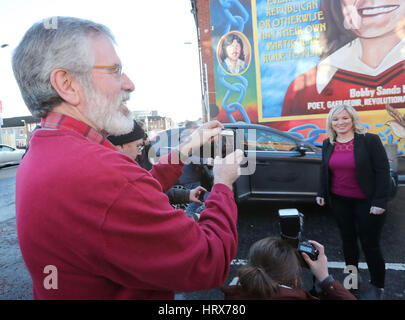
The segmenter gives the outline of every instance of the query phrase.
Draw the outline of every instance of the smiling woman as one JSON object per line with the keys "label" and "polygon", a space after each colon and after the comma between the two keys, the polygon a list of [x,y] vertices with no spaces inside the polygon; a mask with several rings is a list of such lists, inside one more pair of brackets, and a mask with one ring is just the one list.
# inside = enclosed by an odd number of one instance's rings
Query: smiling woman
{"label": "smiling woman", "polygon": [[389,165],[388,159],[381,141],[377,135],[369,133],[364,133],[356,111],[352,107],[345,105],[339,105],[330,110],[326,125],[328,134],[328,138],[324,140],[322,150],[322,162],[320,172],[320,181],[318,193],[316,200],[319,205],[323,206],[328,203],[339,227],[343,245],[343,250],[346,266],[358,266],[360,252],[357,242],[358,237],[365,255],[370,275],[371,285],[365,299],[381,299],[383,295],[385,282],[385,264],[379,243],[382,229],[385,222],[390,180]]}

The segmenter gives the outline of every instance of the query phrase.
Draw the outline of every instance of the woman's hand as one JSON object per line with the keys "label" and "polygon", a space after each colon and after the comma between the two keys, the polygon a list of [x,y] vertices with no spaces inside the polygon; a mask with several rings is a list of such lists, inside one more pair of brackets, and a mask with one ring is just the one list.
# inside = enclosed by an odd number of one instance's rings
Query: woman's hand
{"label": "woman's hand", "polygon": [[373,206],[370,209],[370,214],[379,215],[385,212],[385,209]]}
{"label": "woman's hand", "polygon": [[325,205],[325,201],[323,197],[316,197],[316,202],[319,206],[323,206]]}

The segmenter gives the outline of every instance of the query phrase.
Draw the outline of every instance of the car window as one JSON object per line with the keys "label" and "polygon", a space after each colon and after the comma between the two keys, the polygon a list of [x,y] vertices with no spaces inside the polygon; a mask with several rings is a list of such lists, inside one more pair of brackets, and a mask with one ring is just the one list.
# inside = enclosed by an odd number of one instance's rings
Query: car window
{"label": "car window", "polygon": [[245,149],[255,149],[258,151],[290,151],[297,146],[296,142],[292,139],[266,130],[256,129],[256,135],[248,134],[248,130],[245,130],[245,142],[244,140]]}

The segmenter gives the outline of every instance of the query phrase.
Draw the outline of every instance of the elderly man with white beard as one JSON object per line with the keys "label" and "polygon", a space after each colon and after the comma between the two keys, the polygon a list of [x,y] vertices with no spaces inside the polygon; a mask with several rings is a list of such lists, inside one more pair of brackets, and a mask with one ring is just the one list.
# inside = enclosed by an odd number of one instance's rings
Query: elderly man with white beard
{"label": "elderly man with white beard", "polygon": [[198,223],[188,218],[182,211],[173,209],[164,194],[181,175],[183,162],[191,152],[219,134],[223,126],[217,121],[206,123],[192,134],[190,138],[158,163],[148,172],[128,157],[118,152],[106,138],[108,134],[119,135],[132,131],[133,121],[125,104],[135,86],[122,70],[121,62],[114,48],[114,37],[105,26],[91,21],[68,17],[57,17],[57,28],[49,28],[49,23],[38,22],[28,30],[13,54],[13,70],[25,102],[33,115],[42,118],[41,127],[32,137],[30,147],[17,172],[16,185],[16,210],[18,237],[22,254],[33,281],[34,299],[173,299],[175,290],[183,292],[208,289],[221,286],[228,276],[230,263],[237,251],[237,211],[231,186],[240,174],[241,150],[236,151],[225,159],[216,159],[214,166],[214,186]]}

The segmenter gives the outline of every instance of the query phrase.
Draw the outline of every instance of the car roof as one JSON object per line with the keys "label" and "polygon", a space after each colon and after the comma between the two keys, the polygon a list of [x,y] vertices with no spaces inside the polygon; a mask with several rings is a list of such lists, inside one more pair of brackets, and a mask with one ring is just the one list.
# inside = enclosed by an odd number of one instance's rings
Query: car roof
{"label": "car roof", "polygon": [[255,124],[239,123],[223,123],[224,127],[227,128],[234,128],[253,129],[262,129],[276,133],[288,134],[289,135],[287,132],[281,131],[277,129],[267,126],[259,124]]}
{"label": "car roof", "polygon": [[[314,148],[318,148],[319,150],[319,147],[312,143],[304,140],[299,137],[288,132],[282,131],[265,125],[257,124],[251,124],[240,122],[236,122],[238,123],[221,123],[224,125],[224,129],[257,129],[269,131],[278,134],[288,137],[294,140],[298,143],[302,143],[312,147]],[[179,130],[179,133],[185,129],[185,127],[174,127],[176,128],[172,128],[164,130],[160,132],[153,137],[151,138],[151,142],[164,132],[168,133],[175,130]]]}
{"label": "car roof", "polygon": [[281,131],[277,129],[267,126],[259,124],[236,123],[223,123],[224,127],[224,128],[243,129],[259,129],[268,131],[288,137],[298,142],[309,145],[313,147],[318,148],[318,147],[311,143],[294,135],[284,131]]}

